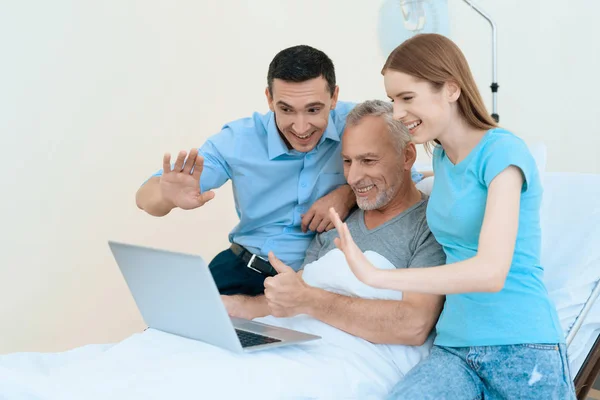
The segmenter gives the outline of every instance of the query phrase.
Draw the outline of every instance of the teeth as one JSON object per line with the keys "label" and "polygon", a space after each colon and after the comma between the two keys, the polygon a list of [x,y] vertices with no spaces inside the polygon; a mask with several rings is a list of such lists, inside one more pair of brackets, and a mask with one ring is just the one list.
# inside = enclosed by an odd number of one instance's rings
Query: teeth
{"label": "teeth", "polygon": [[309,134],[304,136],[302,136],[295,134],[294,135],[301,139],[306,139],[310,137],[311,135],[312,137],[312,133]]}
{"label": "teeth", "polygon": [[419,120],[420,121],[416,121],[408,125],[406,125],[408,129],[413,129],[418,126],[423,122]]}
{"label": "teeth", "polygon": [[375,186],[373,185],[369,185],[371,186],[368,186],[364,188],[358,189],[357,187],[357,192],[361,193],[365,193],[370,190]]}

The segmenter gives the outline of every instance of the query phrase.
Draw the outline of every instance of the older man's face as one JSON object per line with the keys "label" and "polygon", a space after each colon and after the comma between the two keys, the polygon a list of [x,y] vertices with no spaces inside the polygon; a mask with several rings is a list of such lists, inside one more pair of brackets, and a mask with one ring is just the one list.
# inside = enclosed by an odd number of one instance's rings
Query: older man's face
{"label": "older man's face", "polygon": [[357,199],[358,206],[364,210],[372,210],[384,208],[393,199],[404,182],[404,165],[405,157],[404,153],[399,154],[384,119],[380,117],[369,116],[364,118],[356,126],[347,126],[343,135],[342,146],[342,155],[344,163],[344,173],[348,183],[353,189]]}

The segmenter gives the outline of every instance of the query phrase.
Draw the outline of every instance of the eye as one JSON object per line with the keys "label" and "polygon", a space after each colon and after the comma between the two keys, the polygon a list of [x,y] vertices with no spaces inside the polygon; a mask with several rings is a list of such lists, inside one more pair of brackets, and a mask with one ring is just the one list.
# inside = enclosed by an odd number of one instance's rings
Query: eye
{"label": "eye", "polygon": [[405,96],[407,97],[403,97],[404,102],[405,101],[409,101],[413,99],[415,97],[413,96]]}
{"label": "eye", "polygon": [[349,165],[351,164],[351,160],[347,159],[345,159],[344,158],[343,163]]}
{"label": "eye", "polygon": [[363,160],[364,164],[369,165],[371,165],[375,163],[375,160],[371,159],[365,159]]}
{"label": "eye", "polygon": [[292,111],[290,108],[286,107],[280,107],[281,111],[285,112],[283,113],[288,113]]}
{"label": "eye", "polygon": [[314,114],[318,113],[322,110],[319,108],[311,108],[307,110],[309,111],[307,112]]}

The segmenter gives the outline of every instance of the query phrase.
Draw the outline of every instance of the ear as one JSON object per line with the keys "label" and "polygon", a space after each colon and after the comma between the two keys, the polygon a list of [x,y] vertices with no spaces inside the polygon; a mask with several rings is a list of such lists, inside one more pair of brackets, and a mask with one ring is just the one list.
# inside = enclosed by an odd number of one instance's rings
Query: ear
{"label": "ear", "polygon": [[273,112],[275,112],[273,101],[273,98],[269,89],[269,87],[268,86],[265,90],[265,95],[268,103],[269,109]]}
{"label": "ear", "polygon": [[417,153],[416,146],[413,142],[409,142],[406,146],[404,152],[404,169],[407,171],[411,170],[415,162],[417,157]]}
{"label": "ear", "polygon": [[332,96],[332,100],[331,107],[332,110],[335,109],[337,103],[339,91],[339,86],[336,85],[334,92]]}
{"label": "ear", "polygon": [[454,81],[449,81],[445,83],[445,88],[446,92],[447,100],[452,103],[457,101],[460,96],[461,92],[461,89],[459,85]]}

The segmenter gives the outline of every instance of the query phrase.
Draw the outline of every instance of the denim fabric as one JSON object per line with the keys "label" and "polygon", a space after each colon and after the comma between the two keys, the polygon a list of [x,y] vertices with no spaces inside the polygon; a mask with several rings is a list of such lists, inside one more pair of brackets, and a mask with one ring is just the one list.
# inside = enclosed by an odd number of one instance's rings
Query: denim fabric
{"label": "denim fabric", "polygon": [[429,357],[414,368],[396,385],[390,394],[389,399],[402,400],[418,400],[463,399],[468,400],[523,399],[566,400],[575,399],[574,386],[571,377],[564,344],[520,344],[512,345],[449,348],[451,347],[434,346]]}

